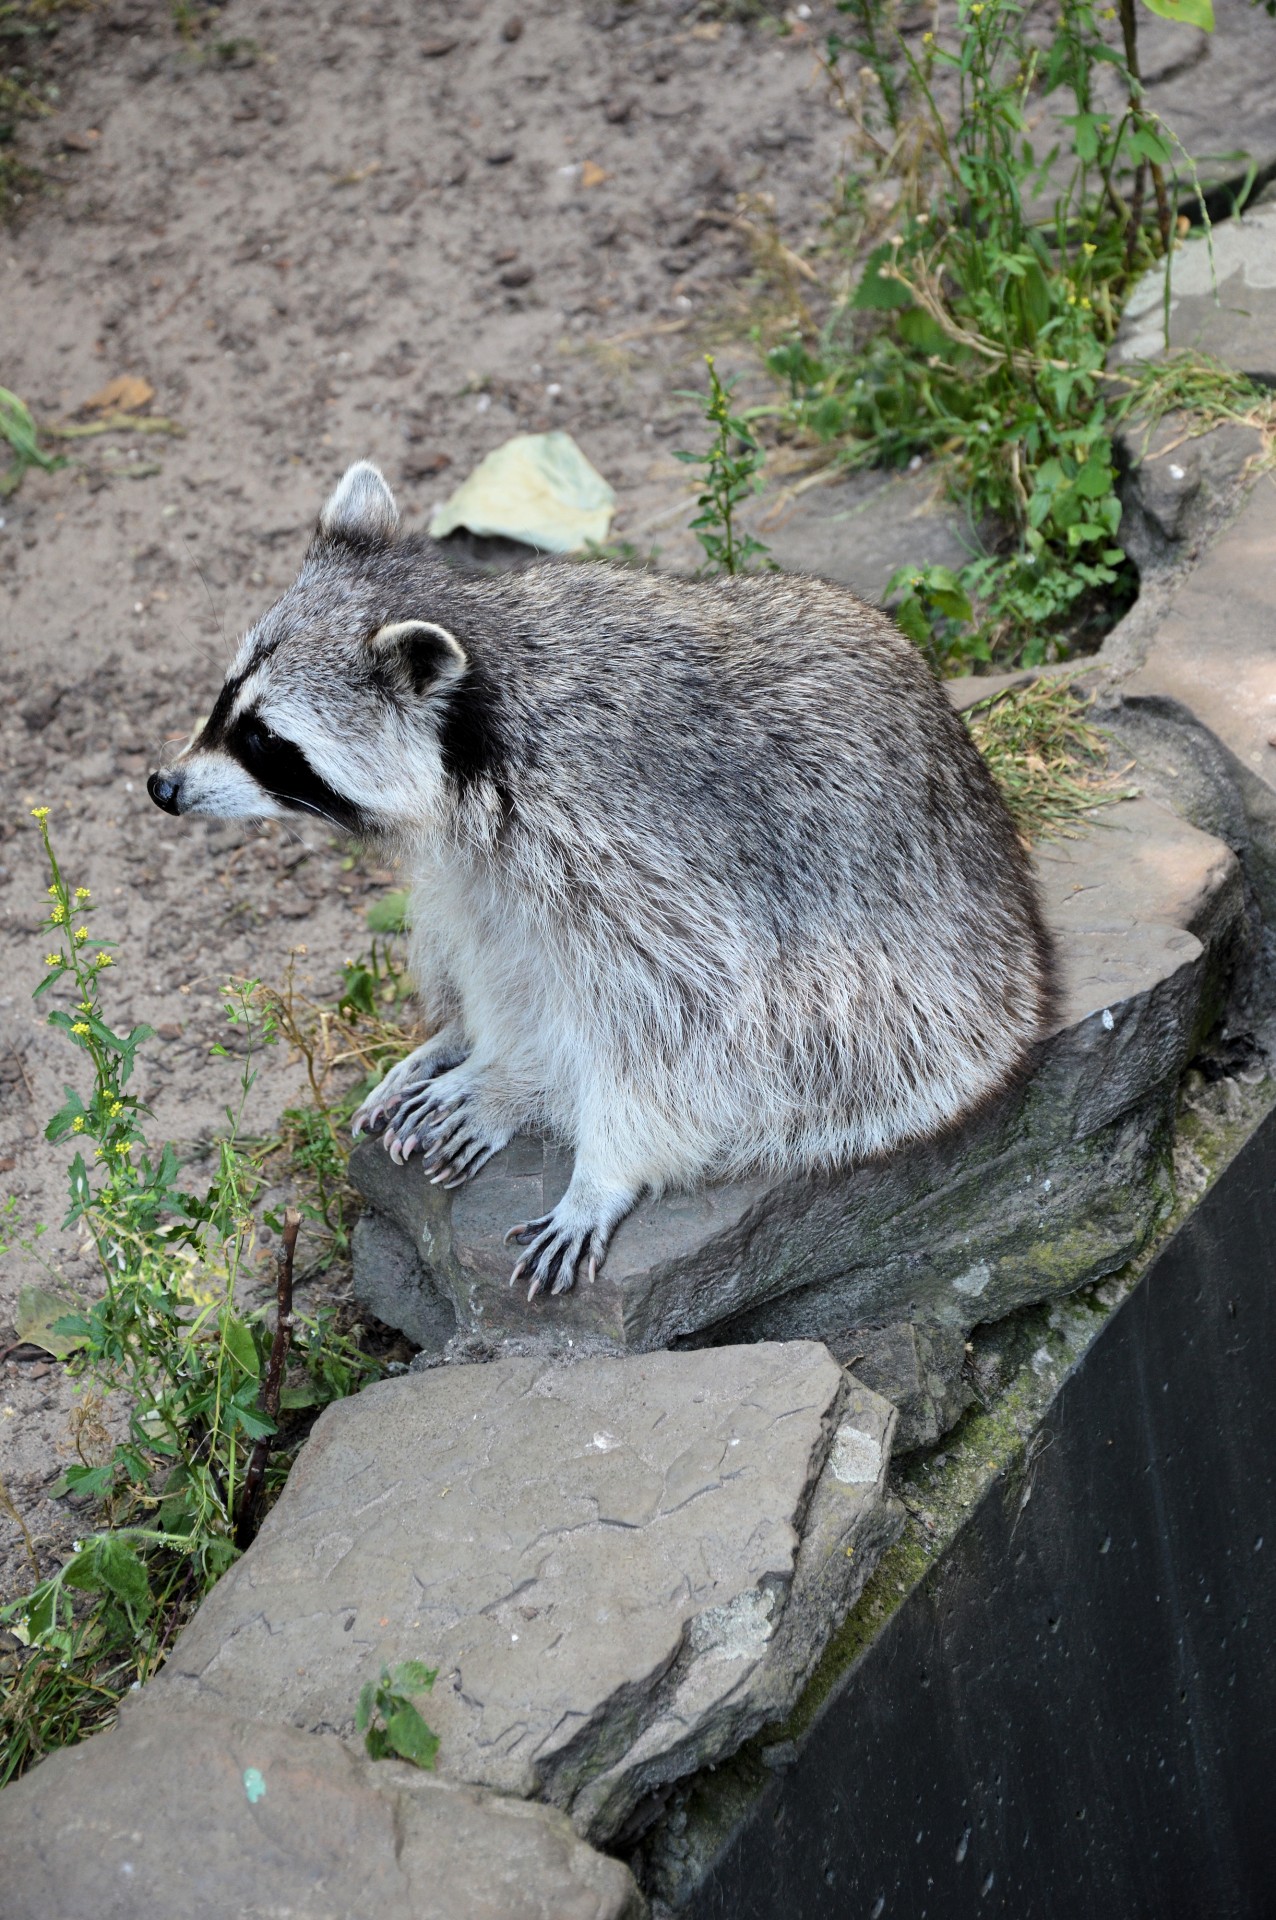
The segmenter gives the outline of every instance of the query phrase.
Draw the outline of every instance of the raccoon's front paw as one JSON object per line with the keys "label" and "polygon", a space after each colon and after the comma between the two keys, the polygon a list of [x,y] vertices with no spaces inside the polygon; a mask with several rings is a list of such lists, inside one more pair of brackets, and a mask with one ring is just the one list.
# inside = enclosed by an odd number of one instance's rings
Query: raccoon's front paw
{"label": "raccoon's front paw", "polygon": [[[435,1079],[464,1061],[468,1050],[454,1033],[446,1032],[435,1036],[389,1071],[358,1108],[351,1120],[351,1129],[356,1138],[361,1134],[379,1131],[396,1118],[399,1108],[432,1084]],[[390,1148],[393,1129],[388,1129],[384,1143]]]}
{"label": "raccoon's front paw", "polygon": [[480,1103],[466,1094],[446,1107],[422,1136],[420,1142],[424,1172],[433,1184],[441,1184],[447,1189],[457,1188],[473,1177],[512,1137],[512,1128],[494,1124],[484,1117]]}
{"label": "raccoon's front paw", "polygon": [[392,1158],[401,1164],[419,1149],[426,1174],[437,1184],[457,1187],[479,1170],[512,1137],[512,1130],[485,1110],[482,1076],[460,1066],[439,1075],[419,1092],[415,1090],[401,1101],[383,1140]]}
{"label": "raccoon's front paw", "polygon": [[510,1286],[525,1275],[529,1280],[529,1302],[545,1286],[555,1295],[572,1287],[578,1263],[588,1253],[587,1278],[592,1284],[617,1224],[631,1210],[636,1195],[623,1189],[573,1191],[575,1180],[552,1212],[511,1229],[504,1237],[527,1248],[511,1273]]}

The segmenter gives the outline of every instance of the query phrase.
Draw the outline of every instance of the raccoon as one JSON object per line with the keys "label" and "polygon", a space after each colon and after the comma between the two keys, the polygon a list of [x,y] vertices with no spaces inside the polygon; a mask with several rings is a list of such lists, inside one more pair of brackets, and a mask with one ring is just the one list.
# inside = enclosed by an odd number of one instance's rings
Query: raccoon
{"label": "raccoon", "polygon": [[984,764],[923,658],[883,613],[821,580],[774,574],[695,581],[592,565],[541,564],[503,578],[462,574],[424,538],[403,534],[393,494],[374,465],[352,465],[325,506],[296,581],[247,634],[209,718],[175,762],[150,776],[149,794],[167,812],[230,817],[312,815],[398,854],[412,876],[410,960],[433,1036],[388,1073],[354,1118],[401,1162],[418,1153],[431,1180],[452,1188],[470,1179],[524,1127],[543,1126],[573,1146],[571,1184],[552,1212],[510,1228],[530,1295],[569,1288],[583,1262],[592,1281],[612,1234],[640,1195],[768,1168],[796,1173],[844,1167],[947,1129],[1022,1074],[1051,1017],[1052,959],[1023,848]]}

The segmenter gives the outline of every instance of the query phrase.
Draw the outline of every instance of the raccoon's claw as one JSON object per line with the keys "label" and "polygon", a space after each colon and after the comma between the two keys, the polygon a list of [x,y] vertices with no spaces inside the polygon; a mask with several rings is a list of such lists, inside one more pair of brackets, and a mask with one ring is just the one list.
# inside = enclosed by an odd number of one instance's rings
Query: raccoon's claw
{"label": "raccoon's claw", "polygon": [[529,1302],[547,1285],[552,1294],[564,1293],[573,1285],[577,1266],[588,1248],[588,1278],[592,1283],[605,1252],[605,1243],[593,1225],[580,1226],[563,1224],[552,1213],[512,1229],[505,1237],[507,1242],[513,1238],[521,1244],[530,1243],[511,1274],[511,1287],[526,1273],[530,1281],[528,1295]]}
{"label": "raccoon's claw", "polygon": [[352,1117],[351,1130],[355,1137],[388,1129],[390,1135],[383,1140],[388,1150],[392,1150],[395,1138],[402,1138],[409,1129],[409,1116],[404,1110],[409,1102],[416,1104],[419,1096],[440,1076],[464,1062],[468,1055],[464,1046],[453,1044],[445,1035],[436,1037],[388,1071],[381,1081],[368,1095]]}

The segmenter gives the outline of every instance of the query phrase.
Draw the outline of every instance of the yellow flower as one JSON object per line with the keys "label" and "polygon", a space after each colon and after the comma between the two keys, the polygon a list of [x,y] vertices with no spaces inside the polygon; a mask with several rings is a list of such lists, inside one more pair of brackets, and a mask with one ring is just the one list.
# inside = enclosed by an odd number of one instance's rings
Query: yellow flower
{"label": "yellow flower", "polygon": [[91,896],[89,888],[81,886],[75,889],[75,897],[79,900],[88,900]]}
{"label": "yellow flower", "polygon": [[77,1115],[72,1122],[72,1131],[78,1133],[84,1131],[85,1122],[84,1117]]}
{"label": "yellow flower", "polygon": [[82,944],[88,937],[88,928],[82,927],[75,931],[74,939],[77,944]]}
{"label": "yellow flower", "polygon": [[933,44],[934,39],[934,34],[930,31],[926,31],[922,37],[922,44],[927,45]]}
{"label": "yellow flower", "polygon": [[50,884],[46,891],[50,897],[56,898],[58,894],[58,887],[54,884]]}
{"label": "yellow flower", "polygon": [[106,1154],[105,1149],[101,1147],[97,1147],[94,1151],[94,1160],[101,1160],[106,1158]]}
{"label": "yellow flower", "polygon": [[45,956],[45,963],[47,967],[51,967],[62,964],[62,955],[59,953],[51,953]]}
{"label": "yellow flower", "polygon": [[50,810],[47,806],[40,806],[32,809],[32,817],[41,822],[49,816]]}
{"label": "yellow flower", "polygon": [[133,1142],[126,1141],[117,1143],[116,1152],[122,1155],[128,1155],[132,1150]]}
{"label": "yellow flower", "polygon": [[1092,255],[1096,252],[1096,247],[1094,243],[1082,243],[1082,251],[1087,257]]}
{"label": "yellow flower", "polygon": [[50,911],[50,920],[55,925],[63,923],[65,919],[65,910],[61,903],[57,903]]}
{"label": "yellow flower", "polygon": [[124,1106],[122,1101],[116,1100],[111,1105],[109,1109],[109,1117],[116,1118],[120,1116],[124,1111]]}
{"label": "yellow flower", "polygon": [[107,967],[114,964],[113,957],[108,953],[104,951],[100,951],[97,955],[94,963],[96,967],[100,968]]}
{"label": "yellow flower", "polygon": [[75,1034],[85,1036],[89,1035],[91,1030],[89,1025],[85,1022],[77,1022],[72,1025],[71,1031]]}
{"label": "yellow flower", "polygon": [[1085,296],[1082,296],[1079,303],[1082,308],[1087,310],[1091,310],[1091,302],[1089,298]]}

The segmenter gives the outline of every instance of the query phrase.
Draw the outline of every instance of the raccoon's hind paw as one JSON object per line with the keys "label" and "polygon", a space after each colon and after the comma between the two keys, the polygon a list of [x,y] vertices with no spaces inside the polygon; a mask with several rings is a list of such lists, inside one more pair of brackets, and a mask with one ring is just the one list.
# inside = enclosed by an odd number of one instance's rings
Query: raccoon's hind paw
{"label": "raccoon's hind paw", "polygon": [[519,1260],[510,1277],[511,1287],[525,1274],[529,1279],[528,1300],[532,1300],[544,1286],[555,1295],[569,1290],[574,1282],[577,1266],[589,1245],[588,1279],[592,1282],[605,1255],[606,1241],[590,1223],[559,1222],[559,1208],[550,1213],[511,1229],[505,1238],[526,1246],[527,1250]]}

